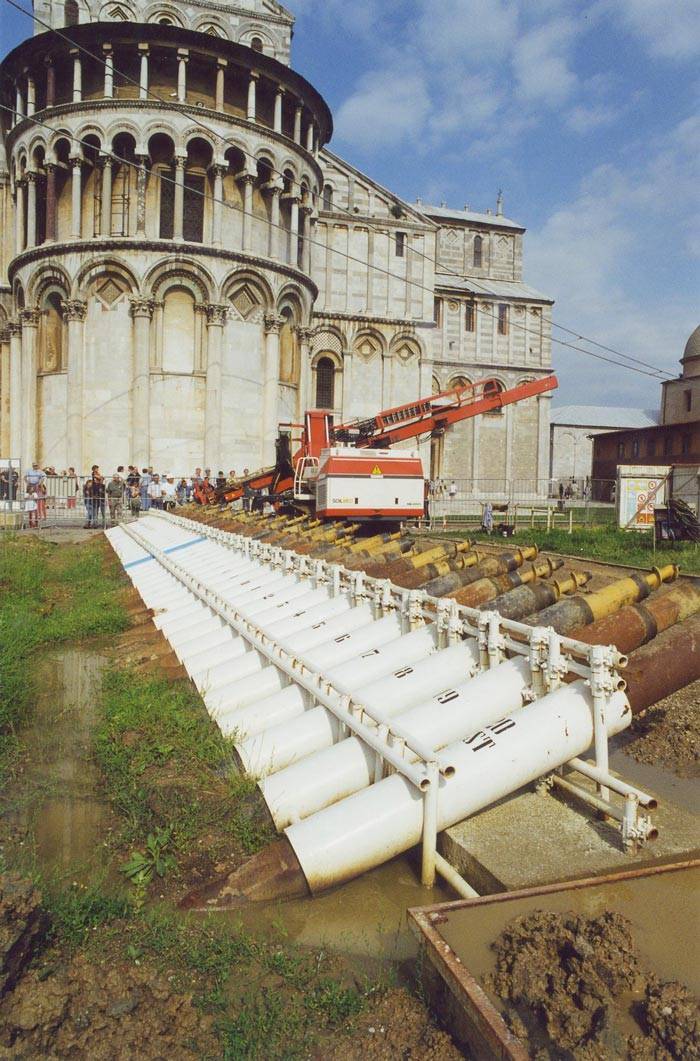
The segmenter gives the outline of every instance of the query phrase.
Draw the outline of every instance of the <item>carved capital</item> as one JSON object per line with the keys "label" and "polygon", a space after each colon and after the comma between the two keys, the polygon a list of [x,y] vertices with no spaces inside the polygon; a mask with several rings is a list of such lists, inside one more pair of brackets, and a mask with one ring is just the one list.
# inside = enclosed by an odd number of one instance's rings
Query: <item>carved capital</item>
{"label": "carved capital", "polygon": [[21,336],[22,327],[20,320],[8,320],[7,324],[7,328],[10,338],[13,336]]}
{"label": "carved capital", "polygon": [[0,331],[0,343],[9,343],[10,339],[11,333],[9,326]]}
{"label": "carved capital", "polygon": [[87,309],[87,303],[81,300],[75,299],[70,299],[61,302],[61,307],[63,311],[63,316],[66,321],[77,321],[81,322],[85,320]]}
{"label": "carved capital", "polygon": [[297,336],[302,344],[309,344],[314,336],[314,329],[310,327],[298,326],[296,329]]}
{"label": "carved capital", "polygon": [[32,183],[38,183],[42,176],[39,172],[31,170],[26,173],[26,178],[27,182]]}
{"label": "carved capital", "polygon": [[254,173],[246,171],[242,171],[236,174],[235,181],[245,184],[249,182],[252,183],[257,179],[257,173]]}
{"label": "carved capital", "polygon": [[40,320],[40,311],[35,308],[28,308],[20,311],[19,315],[22,327],[38,327]]}
{"label": "carved capital", "polygon": [[264,325],[266,333],[278,333],[284,322],[283,318],[274,314],[264,314]]}
{"label": "carved capital", "polygon": [[226,324],[228,308],[225,304],[206,304],[207,326],[217,326],[222,327]]}
{"label": "carved capital", "polygon": [[81,167],[83,162],[83,158],[74,154],[73,156],[70,156],[69,161],[70,165],[74,168]]}
{"label": "carved capital", "polygon": [[129,298],[130,306],[130,314],[134,319],[138,317],[145,317],[151,320],[155,308],[155,304],[154,300],[148,298],[137,296],[133,296]]}

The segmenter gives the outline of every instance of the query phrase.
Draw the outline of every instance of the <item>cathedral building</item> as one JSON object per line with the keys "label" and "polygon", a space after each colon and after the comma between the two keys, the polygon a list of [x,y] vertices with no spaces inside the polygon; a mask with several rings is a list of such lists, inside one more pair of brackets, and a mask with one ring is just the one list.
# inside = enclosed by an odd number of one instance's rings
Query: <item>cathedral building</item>
{"label": "cathedral building", "polygon": [[[294,17],[273,0],[35,0],[35,35],[9,53],[0,70],[0,455],[80,470],[131,462],[189,475],[197,464],[213,470],[261,466],[273,460],[278,423],[298,423],[306,408],[327,408],[338,422],[368,415],[459,383],[491,379],[498,388],[546,374],[551,366],[551,300],[523,283],[523,228],[496,210],[484,213],[406,202],[332,153],[332,116],[320,93],[289,66]],[[425,445],[426,473],[478,483],[547,479],[550,398],[548,394],[464,424]]]}

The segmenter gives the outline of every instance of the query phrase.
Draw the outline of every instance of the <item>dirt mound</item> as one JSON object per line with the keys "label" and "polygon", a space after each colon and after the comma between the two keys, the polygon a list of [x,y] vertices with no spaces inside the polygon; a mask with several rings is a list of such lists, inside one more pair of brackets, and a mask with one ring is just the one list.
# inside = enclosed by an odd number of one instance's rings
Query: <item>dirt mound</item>
{"label": "dirt mound", "polygon": [[190,996],[176,993],[166,979],[154,977],[153,972],[126,964],[97,965],[79,954],[51,975],[46,976],[46,968],[30,972],[0,1006],[0,1058],[17,1059],[81,1057],[97,1061],[115,1061],[122,1058],[137,1057],[142,1061],[155,1061],[170,1056],[186,1061],[215,1053],[216,1041],[211,1031],[213,1020],[195,1009]]}
{"label": "dirt mound", "polygon": [[[515,1033],[528,1044],[538,1058],[575,1059],[579,1061],[608,1061],[613,1058],[640,1061],[663,1061],[700,1057],[696,1003],[685,987],[676,983],[662,984],[645,970],[636,951],[629,922],[618,912],[608,911],[594,919],[582,915],[537,912],[514,919],[492,946],[497,956],[495,972],[487,979],[487,986],[516,1007],[507,1017]],[[621,1031],[632,1015],[644,1034],[627,1036]]]}
{"label": "dirt mound", "polygon": [[639,762],[666,767],[683,776],[697,776],[700,771],[700,681],[697,681],[659,702],[633,722],[631,731],[633,738],[625,750]]}
{"label": "dirt mound", "polygon": [[40,906],[40,895],[30,882],[14,876],[4,875],[0,877],[0,998],[12,989],[45,939],[48,921]]}

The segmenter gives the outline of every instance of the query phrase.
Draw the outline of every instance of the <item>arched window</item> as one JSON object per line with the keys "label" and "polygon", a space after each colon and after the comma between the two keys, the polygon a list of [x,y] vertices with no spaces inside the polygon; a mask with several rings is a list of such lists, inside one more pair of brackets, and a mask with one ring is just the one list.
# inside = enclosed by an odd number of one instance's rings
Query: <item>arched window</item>
{"label": "arched window", "polygon": [[335,375],[336,368],[332,359],[324,356],[319,359],[316,368],[316,408],[329,410],[334,408]]}
{"label": "arched window", "polygon": [[64,7],[64,17],[66,26],[73,26],[79,24],[79,8],[77,0],[66,0]]}
{"label": "arched window", "polygon": [[327,184],[323,187],[323,210],[330,212],[333,208],[333,187]]}
{"label": "arched window", "polygon": [[64,325],[60,294],[54,290],[46,296],[41,312],[39,334],[39,364],[41,372],[59,372],[63,369],[64,353]]}
{"label": "arched window", "polygon": [[477,235],[474,239],[473,248],[473,266],[476,268],[481,268],[483,261],[483,242],[482,237]]}
{"label": "arched window", "polygon": [[[497,380],[488,380],[485,384],[483,390],[484,397],[492,397],[503,392],[504,388]],[[498,416],[502,414],[502,407],[497,407],[485,413],[486,416]]]}
{"label": "arched window", "polygon": [[162,367],[164,372],[190,373],[194,370],[195,354],[196,330],[194,297],[187,287],[171,287],[166,293],[163,302]]}
{"label": "arched window", "polygon": [[263,52],[263,43],[260,37],[255,36],[251,40],[251,47],[253,51],[259,52]]}

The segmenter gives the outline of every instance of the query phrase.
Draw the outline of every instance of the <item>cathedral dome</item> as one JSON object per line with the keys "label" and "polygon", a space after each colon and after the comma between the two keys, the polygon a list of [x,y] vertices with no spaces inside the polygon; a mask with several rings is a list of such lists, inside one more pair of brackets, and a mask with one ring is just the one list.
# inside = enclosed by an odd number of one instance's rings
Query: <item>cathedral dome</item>
{"label": "cathedral dome", "polygon": [[690,335],[686,344],[682,360],[684,368],[683,375],[687,377],[692,376],[700,375],[700,325],[698,325]]}

